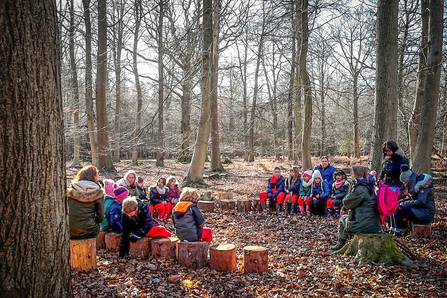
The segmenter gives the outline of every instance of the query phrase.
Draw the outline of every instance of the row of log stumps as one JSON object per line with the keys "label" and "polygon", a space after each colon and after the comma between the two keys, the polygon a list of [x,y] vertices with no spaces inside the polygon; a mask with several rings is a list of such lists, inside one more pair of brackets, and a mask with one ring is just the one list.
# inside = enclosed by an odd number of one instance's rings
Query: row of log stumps
{"label": "row of log stumps", "polygon": [[[262,210],[259,198],[251,200],[247,199],[235,200],[233,198],[233,193],[220,193],[218,200],[220,207],[222,211],[234,211],[241,212],[258,211],[262,211]],[[203,212],[214,212],[215,205],[215,201],[198,201],[197,205],[199,209]]]}

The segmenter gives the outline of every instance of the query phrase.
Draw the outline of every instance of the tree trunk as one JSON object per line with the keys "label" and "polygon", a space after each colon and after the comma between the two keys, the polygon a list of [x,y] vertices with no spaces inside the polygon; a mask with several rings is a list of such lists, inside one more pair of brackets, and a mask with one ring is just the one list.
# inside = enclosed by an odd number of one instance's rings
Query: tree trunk
{"label": "tree trunk", "polygon": [[212,113],[211,126],[211,171],[222,172],[224,169],[221,162],[220,152],[219,129],[218,100],[218,74],[219,46],[219,34],[220,0],[214,0],[213,29],[213,75],[212,79],[213,83],[212,90],[211,113]]}
{"label": "tree trunk", "polygon": [[157,30],[158,32],[158,88],[158,97],[159,101],[158,106],[158,142],[156,166],[160,167],[164,167],[164,148],[163,144],[164,136],[164,123],[163,119],[164,115],[164,94],[163,89],[164,81],[163,70],[164,72],[163,59],[163,25],[164,5],[163,1],[159,1],[159,21]]}
{"label": "tree trunk", "polygon": [[72,297],[72,290],[70,268],[70,251],[68,217],[68,202],[66,198],[63,109],[62,104],[60,63],[61,59],[59,24],[57,20],[57,9],[55,1],[19,0],[0,0],[0,114],[0,211],[0,285],[2,297]]}
{"label": "tree trunk", "polygon": [[388,140],[396,140],[397,134],[397,114],[398,100],[397,96],[398,42],[398,0],[379,0],[377,6],[376,49],[377,56],[376,69],[375,106],[374,132],[371,156],[371,169],[376,170],[380,170],[382,161],[382,151],[381,147],[384,142]]}
{"label": "tree trunk", "polygon": [[141,0],[136,0],[134,8],[135,10],[134,14],[135,20],[134,38],[133,49],[133,70],[135,81],[137,93],[137,107],[136,122],[134,139],[132,151],[132,165],[138,165],[138,145],[140,136],[141,122],[142,100],[142,95],[141,88],[138,71],[138,63],[137,59],[138,47],[138,40],[139,30],[141,22],[142,9],[141,4]]}
{"label": "tree trunk", "polygon": [[289,160],[294,160],[294,153],[293,146],[294,148],[293,135],[293,125],[294,121],[293,114],[293,106],[295,91],[295,84],[296,50],[296,36],[297,32],[296,25],[296,14],[294,6],[294,2],[291,3],[292,17],[292,50],[291,65],[290,74],[288,96],[288,139],[288,147],[289,145],[288,156]]}
{"label": "tree trunk", "polygon": [[[190,122],[190,118],[191,108],[190,110],[191,94],[190,81],[188,78],[182,85],[182,95],[183,93],[181,104],[182,115],[181,120],[181,132],[182,138],[181,151],[179,161],[184,162],[190,162],[191,158],[189,146],[189,141],[191,134]],[[184,71],[185,75],[189,74],[190,68],[188,63]]]}
{"label": "tree trunk", "polygon": [[98,139],[98,168],[106,172],[113,171],[114,168],[109,150],[107,122],[106,97],[107,75],[107,13],[106,0],[98,0],[98,46],[97,69],[97,81],[96,104],[97,115],[98,133],[97,137]]}
{"label": "tree trunk", "polygon": [[[241,69],[241,74],[243,85],[243,94],[242,98],[244,127],[244,160],[247,161],[249,160],[248,148],[249,144],[249,140],[248,131],[249,127],[248,122],[248,110],[247,97],[248,99],[247,90],[247,75],[248,53],[248,30],[246,30],[246,35],[245,39],[246,43],[244,49],[244,55],[243,66]],[[240,58],[239,56],[239,60],[240,62]]]}
{"label": "tree trunk", "polygon": [[413,162],[413,171],[417,173],[430,172],[431,156],[433,145],[438,106],[438,101],[440,85],[440,81],[442,58],[443,28],[443,12],[444,6],[442,0],[432,0],[430,3],[430,21],[428,69],[426,80],[421,118],[421,124],[419,128],[419,135],[417,141],[415,156]]}
{"label": "tree trunk", "polygon": [[429,12],[429,0],[421,0],[421,41],[419,53],[418,64],[418,68],[417,83],[415,100],[413,109],[412,116],[409,123],[409,129],[410,158],[410,162],[412,165],[415,153],[418,135],[419,126],[421,118],[421,113],[424,95],[424,91],[426,79],[426,74],[428,51],[428,34]]}
{"label": "tree trunk", "polygon": [[354,129],[354,154],[355,158],[360,158],[359,134],[359,129],[358,108],[358,103],[359,99],[358,90],[358,75],[359,74],[355,73],[353,79],[353,98],[354,102],[353,109]]}
{"label": "tree trunk", "polygon": [[85,97],[86,105],[87,123],[89,134],[91,154],[92,154],[92,164],[96,166],[98,165],[98,151],[97,138],[95,126],[93,101],[92,72],[92,34],[91,30],[90,9],[90,0],[82,0],[84,9],[85,33],[86,44],[85,47],[85,60],[86,58],[85,67]]}
{"label": "tree trunk", "polygon": [[302,25],[302,6],[301,1],[303,0],[298,0],[296,7],[296,23],[297,21],[296,30],[296,49],[297,53],[295,58],[296,60],[295,65],[296,63],[295,72],[296,72],[295,79],[295,101],[294,105],[295,121],[295,148],[296,150],[295,155],[295,159],[297,163],[302,154],[302,113],[301,90],[302,90],[300,73],[301,69],[301,42],[302,38],[300,32]]}
{"label": "tree trunk", "polygon": [[212,84],[212,71],[211,62],[213,38],[212,15],[212,0],[203,0],[203,48],[201,89],[202,93],[202,112],[200,116],[198,132],[191,163],[187,174],[183,180],[182,186],[191,186],[197,184],[204,184],[203,180],[204,166],[207,154],[207,148],[209,139],[210,129],[211,104]]}

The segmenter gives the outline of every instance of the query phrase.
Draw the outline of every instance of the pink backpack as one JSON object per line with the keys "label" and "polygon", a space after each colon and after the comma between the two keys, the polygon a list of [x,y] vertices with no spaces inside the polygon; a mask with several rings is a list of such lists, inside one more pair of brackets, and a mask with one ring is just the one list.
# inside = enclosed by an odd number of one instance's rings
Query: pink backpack
{"label": "pink backpack", "polygon": [[377,194],[378,202],[378,210],[382,220],[382,223],[395,213],[399,205],[398,199],[400,190],[396,187],[390,187],[382,183],[382,181],[379,181]]}

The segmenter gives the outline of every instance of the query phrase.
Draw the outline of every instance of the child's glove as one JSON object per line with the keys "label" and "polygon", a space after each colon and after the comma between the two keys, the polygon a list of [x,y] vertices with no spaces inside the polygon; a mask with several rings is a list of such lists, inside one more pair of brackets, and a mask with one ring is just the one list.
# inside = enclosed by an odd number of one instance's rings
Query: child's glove
{"label": "child's glove", "polygon": [[130,237],[130,241],[135,242],[141,239],[142,237],[136,234],[131,234]]}

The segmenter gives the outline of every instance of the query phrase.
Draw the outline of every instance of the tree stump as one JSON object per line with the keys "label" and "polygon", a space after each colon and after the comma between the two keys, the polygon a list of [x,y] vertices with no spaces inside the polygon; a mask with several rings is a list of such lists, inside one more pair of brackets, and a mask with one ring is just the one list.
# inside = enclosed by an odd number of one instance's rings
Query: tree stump
{"label": "tree stump", "polygon": [[237,264],[236,249],[235,245],[231,244],[221,244],[217,245],[210,246],[210,267],[218,271],[226,271],[233,272],[237,270]]}
{"label": "tree stump", "polygon": [[106,249],[109,251],[118,252],[120,249],[121,234],[117,233],[109,232],[110,233],[106,233],[105,238]]}
{"label": "tree stump", "polygon": [[197,206],[198,207],[200,211],[209,212],[213,212],[214,210],[214,202],[212,201],[198,201]]}
{"label": "tree stump", "polygon": [[425,225],[417,224],[413,224],[412,227],[412,237],[415,238],[429,238],[431,235],[431,225],[430,223]]}
{"label": "tree stump", "polygon": [[178,253],[178,243],[179,239],[176,237],[169,237],[167,238],[157,238],[152,240],[151,243],[151,254],[153,258],[159,258],[172,259],[177,260],[178,258],[177,251]]}
{"label": "tree stump", "polygon": [[267,248],[259,246],[245,246],[244,249],[244,271],[247,273],[261,273],[268,272],[268,252]]}
{"label": "tree stump", "polygon": [[93,270],[97,269],[96,258],[96,238],[91,238],[89,239],[74,239],[70,240],[70,264],[72,270],[82,271],[86,271]]}
{"label": "tree stump", "polygon": [[237,211],[240,212],[247,212],[251,211],[251,204],[252,204],[250,200],[246,199],[242,200],[238,200],[237,203]]}
{"label": "tree stump", "polygon": [[219,200],[233,200],[233,193],[219,193]]}
{"label": "tree stump", "polygon": [[338,252],[342,254],[354,256],[354,263],[359,265],[377,263],[384,263],[385,265],[389,265],[394,262],[407,266],[411,266],[413,262],[400,251],[394,240],[393,234],[357,234],[350,240]]}
{"label": "tree stump", "polygon": [[252,203],[252,207],[254,211],[262,211],[262,209],[261,205],[260,200],[259,198],[254,198],[256,199],[253,199]]}
{"label": "tree stump", "polygon": [[102,230],[96,238],[96,249],[98,250],[102,249],[106,249],[105,238],[105,234],[107,233],[103,231]]}
{"label": "tree stump", "polygon": [[129,257],[132,258],[145,260],[148,259],[149,255],[150,255],[151,243],[152,237],[142,237],[142,238],[135,242],[130,241],[129,253]]}
{"label": "tree stump", "polygon": [[208,265],[208,251],[209,243],[205,241],[191,242],[182,242],[184,241],[178,243],[178,260],[181,266],[187,268],[198,269],[204,267]]}
{"label": "tree stump", "polygon": [[230,210],[234,211],[235,209],[235,205],[236,205],[234,200],[233,200],[223,199],[225,200],[221,200],[221,208],[224,212],[226,210]]}

